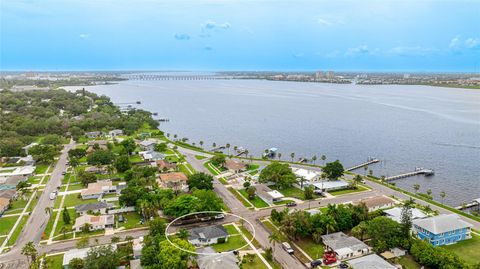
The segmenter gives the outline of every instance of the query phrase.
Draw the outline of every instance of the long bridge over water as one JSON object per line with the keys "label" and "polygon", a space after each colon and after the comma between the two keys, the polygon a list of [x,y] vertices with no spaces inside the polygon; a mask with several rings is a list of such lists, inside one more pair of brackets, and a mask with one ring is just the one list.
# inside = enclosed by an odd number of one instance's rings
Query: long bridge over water
{"label": "long bridge over water", "polygon": [[143,80],[145,81],[150,80],[148,81],[155,80],[218,80],[233,79],[236,77],[230,76],[208,75],[174,75],[154,74],[132,74],[128,75],[123,76],[130,80]]}

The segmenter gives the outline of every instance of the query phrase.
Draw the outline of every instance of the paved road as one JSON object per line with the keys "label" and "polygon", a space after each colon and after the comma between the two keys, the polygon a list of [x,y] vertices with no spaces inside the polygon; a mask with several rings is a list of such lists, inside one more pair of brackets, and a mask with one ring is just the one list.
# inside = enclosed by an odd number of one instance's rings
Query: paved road
{"label": "paved road", "polygon": [[67,155],[68,151],[74,147],[76,143],[72,142],[69,144],[65,145],[49,180],[46,184],[45,188],[40,197],[37,204],[18,238],[16,243],[8,253],[0,255],[0,268],[5,269],[14,269],[27,268],[26,258],[21,253],[21,249],[27,242],[32,241],[37,245],[40,240],[49,218],[45,211],[47,207],[53,208],[54,204],[54,200],[49,200],[49,195],[52,191],[56,190],[57,186],[60,186],[63,178],[62,172],[66,170]]}

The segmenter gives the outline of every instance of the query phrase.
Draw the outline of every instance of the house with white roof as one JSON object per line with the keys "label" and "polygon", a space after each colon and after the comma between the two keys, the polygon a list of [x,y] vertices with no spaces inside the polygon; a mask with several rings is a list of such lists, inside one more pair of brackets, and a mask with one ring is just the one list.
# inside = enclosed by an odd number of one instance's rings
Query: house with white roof
{"label": "house with white roof", "polygon": [[302,168],[293,168],[292,170],[294,174],[295,174],[297,178],[302,178],[308,183],[312,183],[320,178],[320,173],[316,171],[304,169]]}
{"label": "house with white roof", "polygon": [[112,215],[102,215],[98,216],[86,214],[85,214],[81,216],[77,218],[76,217],[75,223],[72,227],[72,229],[76,232],[81,232],[82,230],[85,226],[85,224],[89,224],[89,231],[101,230],[107,228],[113,227],[114,223],[114,216]]}
{"label": "house with white roof", "polygon": [[140,148],[142,148],[142,150],[147,151],[154,151],[156,143],[152,141],[148,140],[144,140],[139,143]]}
{"label": "house with white roof", "polygon": [[116,192],[116,186],[113,185],[111,181],[97,181],[99,182],[89,183],[87,187],[87,188],[82,190],[81,192],[81,196],[83,200],[90,199],[97,199],[103,196],[103,194],[113,193]]}
{"label": "house with white roof", "polygon": [[264,184],[257,184],[253,186],[256,188],[256,194],[263,200],[269,204],[273,204],[275,202],[280,201],[283,197],[284,199],[284,195],[279,192],[280,191],[270,189],[269,187]]}
{"label": "house with white roof", "polygon": [[370,253],[370,248],[365,243],[354,237],[348,236],[342,232],[333,233],[321,236],[323,242],[327,248],[333,250],[337,254],[337,258],[342,260],[344,259],[348,259],[365,255]]}
{"label": "house with white roof", "polygon": [[342,180],[322,180],[309,184],[313,186],[314,186],[315,189],[323,192],[327,192],[337,190],[345,189],[349,187],[349,184],[346,182]]}
{"label": "house with white roof", "polygon": [[[402,208],[400,207],[394,207],[383,211],[386,215],[386,216],[399,223],[401,222],[402,210]],[[412,208],[410,209],[411,215],[411,219],[413,220],[418,219],[422,219],[427,217],[427,215],[420,210],[416,208]]]}
{"label": "house with white roof", "polygon": [[456,242],[471,238],[471,229],[473,225],[463,220],[456,214],[445,214],[427,218],[413,220],[413,228],[419,238],[423,240],[428,240],[432,245],[436,246],[452,244],[456,243]]}

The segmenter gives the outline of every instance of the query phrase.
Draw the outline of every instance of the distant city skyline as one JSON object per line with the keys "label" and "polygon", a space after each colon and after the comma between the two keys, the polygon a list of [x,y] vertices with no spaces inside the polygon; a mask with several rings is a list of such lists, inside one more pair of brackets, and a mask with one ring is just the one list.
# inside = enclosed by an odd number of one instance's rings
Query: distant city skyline
{"label": "distant city skyline", "polygon": [[474,1],[275,1],[200,0],[196,1],[57,1],[49,0],[17,1],[3,0],[0,5],[0,71],[113,70],[197,70],[296,71],[309,71],[322,70],[370,72],[480,72],[480,2]]}

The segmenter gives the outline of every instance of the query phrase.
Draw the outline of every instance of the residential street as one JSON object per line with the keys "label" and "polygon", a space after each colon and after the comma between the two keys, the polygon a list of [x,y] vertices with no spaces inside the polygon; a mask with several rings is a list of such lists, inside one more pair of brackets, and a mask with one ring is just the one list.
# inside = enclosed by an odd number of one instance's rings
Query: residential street
{"label": "residential street", "polygon": [[44,209],[48,207],[53,208],[54,204],[54,200],[49,200],[49,195],[52,191],[56,190],[57,186],[60,186],[63,178],[62,172],[66,170],[67,166],[66,163],[67,161],[68,151],[74,147],[76,143],[72,142],[66,145],[65,145],[49,180],[46,185],[44,190],[41,195],[35,208],[34,208],[17,241],[10,251],[4,254],[0,255],[0,268],[5,269],[13,268],[14,269],[27,268],[26,259],[21,253],[21,249],[27,242],[32,241],[37,245],[41,238],[43,232],[48,221],[49,217]]}

